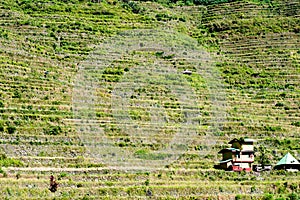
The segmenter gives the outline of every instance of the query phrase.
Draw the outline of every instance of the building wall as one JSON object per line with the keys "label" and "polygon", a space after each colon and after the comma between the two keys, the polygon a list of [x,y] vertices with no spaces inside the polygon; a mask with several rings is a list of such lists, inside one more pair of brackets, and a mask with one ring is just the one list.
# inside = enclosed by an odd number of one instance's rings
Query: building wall
{"label": "building wall", "polygon": [[242,146],[242,150],[245,151],[254,151],[254,145],[250,144],[243,144]]}
{"label": "building wall", "polygon": [[250,162],[254,162],[254,156],[249,155],[251,154],[247,154],[245,155],[241,155],[241,160],[243,161]]}
{"label": "building wall", "polygon": [[241,168],[250,168],[250,164],[248,163],[239,163]]}
{"label": "building wall", "polygon": [[235,163],[233,164],[234,168],[238,169],[237,168],[237,166],[240,170],[247,169],[251,168],[251,164],[249,163]]}
{"label": "building wall", "polygon": [[233,161],[242,162],[254,162],[254,154],[252,157],[250,153],[248,154],[244,154],[240,153],[242,154],[233,155]]}

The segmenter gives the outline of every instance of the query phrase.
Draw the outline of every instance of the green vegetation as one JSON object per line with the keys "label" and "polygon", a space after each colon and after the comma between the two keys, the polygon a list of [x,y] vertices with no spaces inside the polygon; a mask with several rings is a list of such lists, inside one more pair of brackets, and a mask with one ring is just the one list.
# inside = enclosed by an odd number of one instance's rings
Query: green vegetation
{"label": "green vegetation", "polygon": [[23,164],[20,160],[12,158],[8,158],[5,154],[0,154],[0,167],[8,167],[10,166],[19,167],[23,166]]}
{"label": "green vegetation", "polygon": [[8,126],[7,129],[8,133],[11,134],[15,133],[16,129],[16,127],[14,126]]}
{"label": "green vegetation", "polygon": [[[142,198],[169,199],[300,199],[299,172],[276,171],[256,173],[233,173],[212,169],[220,158],[216,153],[227,145],[228,139],[246,137],[256,139],[256,163],[274,164],[289,151],[299,160],[300,150],[300,102],[300,64],[300,35],[299,2],[279,0],[252,0],[242,1],[220,0],[157,0],[148,1],[116,0],[73,0],[67,1],[3,0],[0,4],[0,143],[1,150],[0,161],[0,189],[3,199],[137,199]],[[141,162],[158,162],[172,157],[173,150],[165,151],[171,142],[186,142],[186,152],[177,159],[161,169],[142,169],[136,170],[119,167],[112,168],[98,158],[102,156],[118,157],[115,153],[104,152],[95,157],[85,145],[99,145],[105,149],[106,138],[112,147],[131,152],[134,158]],[[119,50],[127,45],[116,42],[114,38],[125,38],[124,30],[159,30],[153,41],[165,41],[166,49],[160,46],[148,47],[146,41],[135,41],[136,50]],[[74,106],[75,87],[80,75],[86,76],[87,88],[95,85],[96,90],[90,95],[82,91],[77,99],[82,98],[78,106]],[[179,56],[169,45],[179,43],[179,35],[187,48],[199,48],[196,55],[188,55],[184,48]],[[108,53],[106,59],[100,60],[97,56],[105,54],[98,50],[109,41],[114,41],[117,49]],[[49,177],[53,174],[59,182],[58,192],[52,194],[48,189]],[[99,70],[93,68],[96,62],[106,67]],[[73,116],[78,108],[82,109],[82,116]],[[90,69],[87,74],[81,73],[83,66]],[[94,110],[87,109],[89,103],[95,106]],[[166,28],[175,31],[173,38]],[[191,70],[191,75],[181,73],[185,70]],[[202,58],[195,62],[186,58]],[[196,104],[188,104],[187,97]],[[98,127],[92,127],[96,121]]]}
{"label": "green vegetation", "polygon": [[49,135],[59,135],[62,131],[61,127],[59,126],[50,126],[49,128],[45,130],[45,133]]}
{"label": "green vegetation", "polygon": [[171,156],[171,155],[164,154],[158,153],[154,154],[156,153],[150,153],[149,151],[142,149],[137,151],[134,154],[136,157],[141,159],[148,160],[159,160],[164,159]]}
{"label": "green vegetation", "polygon": [[[151,2],[155,2],[160,3],[166,5],[186,5],[190,6],[195,5],[211,5],[225,3],[231,2],[234,0],[150,0]],[[123,2],[127,2],[127,5],[130,6],[133,12],[138,13],[136,8],[137,6],[136,2],[134,1],[123,0]],[[147,0],[143,0],[141,1],[145,1]]]}

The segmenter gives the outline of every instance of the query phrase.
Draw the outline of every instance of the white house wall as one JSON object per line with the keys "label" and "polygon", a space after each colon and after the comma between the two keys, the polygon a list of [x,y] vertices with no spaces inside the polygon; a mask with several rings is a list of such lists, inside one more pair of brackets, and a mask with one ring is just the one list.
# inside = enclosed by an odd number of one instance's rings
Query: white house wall
{"label": "white house wall", "polygon": [[242,150],[245,151],[254,151],[254,146],[253,145],[243,144],[242,146]]}

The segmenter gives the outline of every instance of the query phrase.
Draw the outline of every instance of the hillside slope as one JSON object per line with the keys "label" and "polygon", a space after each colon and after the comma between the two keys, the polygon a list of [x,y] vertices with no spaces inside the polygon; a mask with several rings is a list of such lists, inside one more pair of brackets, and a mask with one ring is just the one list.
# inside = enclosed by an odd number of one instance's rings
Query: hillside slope
{"label": "hillside slope", "polygon": [[[231,199],[237,198],[260,199],[268,196],[285,197],[295,195],[299,190],[299,173],[288,173],[279,171],[259,174],[233,174],[212,169],[220,158],[216,153],[233,138],[248,137],[256,139],[257,145],[266,147],[266,155],[273,165],[286,153],[290,152],[299,159],[300,153],[300,87],[300,25],[299,15],[300,3],[296,1],[238,1],[210,5],[176,4],[159,3],[147,1],[105,1],[101,2],[77,1],[14,1],[6,0],[0,3],[0,105],[1,185],[0,193],[8,199],[97,199],[102,198],[115,199],[173,198],[216,198]],[[52,194],[48,189],[50,174],[56,175],[60,184],[58,192]],[[183,74],[183,70],[191,70],[191,75]]]}

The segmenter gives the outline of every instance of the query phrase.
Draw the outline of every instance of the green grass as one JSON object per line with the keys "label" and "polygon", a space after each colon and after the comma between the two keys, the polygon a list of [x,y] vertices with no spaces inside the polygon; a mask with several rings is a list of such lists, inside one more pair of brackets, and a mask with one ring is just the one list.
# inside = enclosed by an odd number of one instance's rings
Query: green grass
{"label": "green grass", "polygon": [[[149,194],[158,199],[219,199],[294,199],[299,198],[299,172],[294,173],[282,171],[263,172],[259,177],[253,173],[233,173],[212,169],[220,158],[217,152],[227,146],[227,142],[233,138],[248,137],[257,139],[256,149],[263,145],[271,164],[275,164],[285,153],[290,152],[299,159],[300,151],[299,140],[300,123],[299,108],[300,74],[299,58],[299,3],[295,1],[171,1],[117,1],[113,0],[97,1],[18,1],[7,0],[0,3],[0,146],[2,154],[0,161],[0,194],[7,199],[128,199],[148,198]],[[86,142],[104,141],[97,133],[103,130],[103,134],[114,147],[131,152],[135,161],[158,162],[173,155],[163,152],[174,137],[188,142],[184,152],[174,161],[159,169],[141,169],[136,172],[132,169],[110,168],[108,164],[97,160],[85,146]],[[138,50],[126,52],[116,46],[115,53],[123,53],[120,57],[106,56],[103,62],[110,62],[106,68],[88,70],[85,75],[97,84],[93,95],[87,96],[83,93],[76,97],[74,87],[83,66],[88,66],[100,51],[105,42],[113,42],[123,48],[117,41],[127,41],[119,33],[144,29],[159,29],[153,41],[164,41],[164,49],[147,49],[147,41],[137,41]],[[192,57],[183,53],[179,56],[166,47],[174,43],[182,47],[183,40],[189,49],[199,46],[197,58],[201,58],[201,62],[185,59]],[[88,103],[73,104],[74,98],[86,100],[94,97],[95,110],[88,110],[80,119],[76,118],[77,108],[85,109]],[[59,183],[58,193],[48,191],[50,174],[55,175]],[[116,98],[117,93],[125,95],[126,102]],[[186,69],[193,71],[190,76],[180,74]],[[134,85],[133,90],[123,87],[122,83],[128,86]],[[122,110],[123,103],[127,106],[127,113]],[[94,127],[93,120],[98,120],[98,127]],[[189,132],[193,137],[182,139]],[[173,31],[171,35],[166,26]]]}

